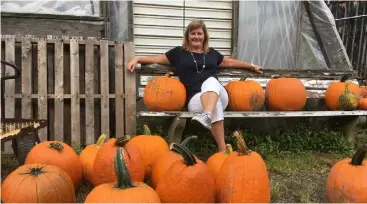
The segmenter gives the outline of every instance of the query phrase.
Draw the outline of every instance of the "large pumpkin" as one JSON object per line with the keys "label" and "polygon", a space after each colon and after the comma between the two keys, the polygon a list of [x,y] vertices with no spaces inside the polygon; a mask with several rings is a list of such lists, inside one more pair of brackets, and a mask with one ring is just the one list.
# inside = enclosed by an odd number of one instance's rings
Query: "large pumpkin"
{"label": "large pumpkin", "polygon": [[266,84],[265,97],[265,104],[267,109],[271,111],[299,111],[303,109],[306,103],[307,99],[307,94],[306,89],[304,85],[299,78],[273,78]]}
{"label": "large pumpkin", "polygon": [[363,110],[367,110],[367,98],[363,98],[359,99],[359,109]]}
{"label": "large pumpkin", "polygon": [[246,80],[243,78],[238,81],[230,81],[225,87],[228,93],[229,97],[229,102],[228,106],[229,110],[236,111],[258,111],[262,109],[264,105],[265,97],[265,93],[263,89],[260,84],[256,81],[252,80]]}
{"label": "large pumpkin", "polygon": [[128,158],[127,152],[122,147],[118,147],[115,152],[114,157],[114,169],[117,176],[117,182],[104,183],[94,188],[87,196],[84,203],[160,203],[160,199],[156,192],[149,186],[142,182],[136,182],[131,179],[125,158]]}
{"label": "large pumpkin", "polygon": [[223,163],[216,178],[216,188],[217,202],[224,203],[229,203],[233,202],[238,203],[244,203],[251,202],[249,203],[259,202],[266,203],[270,202],[270,184],[266,165],[261,156],[257,153],[248,149],[245,143],[242,135],[239,131],[235,131],[234,136],[237,141],[237,151],[232,152]]}
{"label": "large pumpkin", "polygon": [[62,142],[58,141],[45,141],[33,147],[26,157],[25,164],[43,164],[54,165],[59,167],[69,174],[70,177],[73,182],[75,190],[78,190],[80,184],[82,180],[82,165],[78,156],[74,150],[68,145]]}
{"label": "large pumpkin", "polygon": [[167,170],[164,177],[160,180],[157,186],[156,190],[162,202],[175,203],[215,203],[215,185],[214,178],[205,164],[201,162],[197,162],[193,154],[186,147],[179,144],[172,143],[172,149],[180,154],[183,158],[183,160],[178,160],[173,163]]}
{"label": "large pumpkin", "polygon": [[209,157],[209,158],[206,163],[206,164],[214,177],[215,179],[219,173],[221,167],[225,160],[232,152],[232,147],[229,143],[228,145],[227,143],[225,151],[219,152],[216,153]]}
{"label": "large pumpkin", "polygon": [[153,111],[178,111],[184,108],[186,97],[186,90],[184,86],[180,81],[176,79],[170,77],[174,74],[171,71],[164,76],[157,76],[152,79],[148,81],[144,89],[144,94],[143,99],[144,103],[148,110]]}
{"label": "large pumpkin", "polygon": [[326,107],[330,110],[354,110],[358,108],[358,102],[361,94],[360,92],[360,88],[355,83],[345,81],[348,79],[349,75],[344,75],[339,82],[332,82],[328,87],[325,93],[325,101]]}
{"label": "large pumpkin", "polygon": [[145,123],[143,127],[144,131],[143,135],[138,135],[134,137],[130,140],[130,143],[135,145],[140,151],[142,153],[145,169],[145,174],[146,178],[149,178],[151,174],[153,164],[155,163],[157,159],[165,153],[169,151],[169,147],[167,143],[161,136],[157,135],[151,135],[151,133],[149,128]]}
{"label": "large pumpkin", "polygon": [[127,134],[116,139],[115,138],[111,138],[102,145],[97,153],[94,164],[93,168],[93,172],[92,181],[94,186],[97,186],[103,183],[108,183],[117,181],[116,172],[114,166],[114,153],[118,147],[124,147],[125,154],[125,160],[127,164],[129,172],[133,181],[144,181],[145,170],[144,165],[143,157],[138,147],[130,142],[130,138]]}
{"label": "large pumpkin", "polygon": [[103,133],[98,139],[96,143],[94,144],[87,145],[81,152],[79,156],[80,160],[82,164],[83,170],[83,178],[90,183],[92,183],[93,168],[94,164],[95,158],[99,149],[104,142],[106,137],[105,133],[104,135]]}
{"label": "large pumpkin", "polygon": [[[153,165],[151,173],[151,186],[155,189],[160,180],[164,177],[167,170],[175,161],[183,159],[181,155],[173,151],[168,151],[159,157]],[[185,139],[181,144],[181,145],[186,146],[188,142],[192,139],[197,139],[197,136],[190,136]]]}
{"label": "large pumpkin", "polygon": [[333,166],[328,175],[327,180],[327,189],[326,187],[328,201],[332,203],[341,203],[345,202],[350,203],[367,203],[367,161],[363,161],[366,154],[367,147],[367,143],[365,140],[362,146],[358,148],[352,159],[348,158],[342,160],[338,162]]}
{"label": "large pumpkin", "polygon": [[72,203],[76,202],[75,192],[73,183],[69,175],[63,170],[55,165],[39,164],[25,164],[12,171],[5,179],[2,183],[1,188],[1,200],[5,203]]}

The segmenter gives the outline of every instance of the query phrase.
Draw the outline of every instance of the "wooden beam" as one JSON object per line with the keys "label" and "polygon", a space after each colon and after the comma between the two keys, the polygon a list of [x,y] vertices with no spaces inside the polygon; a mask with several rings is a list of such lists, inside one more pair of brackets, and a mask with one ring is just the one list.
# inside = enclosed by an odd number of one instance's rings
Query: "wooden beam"
{"label": "wooden beam", "polygon": [[[357,110],[353,111],[252,111],[246,112],[224,111],[224,118],[261,118],[268,117],[266,118],[274,117],[272,118],[285,117],[318,117],[341,116],[365,116],[367,113],[367,111]],[[193,117],[196,113],[188,112],[171,111],[167,112],[157,112],[141,111],[137,113],[137,117],[170,117],[189,118]]]}
{"label": "wooden beam", "polygon": [[[350,71],[328,70],[292,70],[288,69],[284,70],[278,69],[263,69],[264,74],[257,74],[248,70],[232,68],[220,68],[217,73],[218,75],[225,76],[240,76],[245,75],[248,77],[271,78],[279,76],[286,77],[308,78],[329,79],[340,79],[340,77],[346,74],[352,75],[351,78],[357,78],[358,76],[357,71]],[[148,74],[163,75],[170,71],[175,71],[175,67],[171,66],[164,65],[158,64],[137,64],[136,68],[136,72],[143,74]]]}

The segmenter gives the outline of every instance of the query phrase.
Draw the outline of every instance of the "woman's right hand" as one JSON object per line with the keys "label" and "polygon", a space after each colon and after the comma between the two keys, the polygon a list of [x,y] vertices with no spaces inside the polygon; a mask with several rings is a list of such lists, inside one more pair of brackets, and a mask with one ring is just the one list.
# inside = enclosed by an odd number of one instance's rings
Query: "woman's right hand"
{"label": "woman's right hand", "polygon": [[136,65],[138,62],[137,58],[135,58],[129,62],[127,66],[127,69],[131,72],[133,72],[135,70],[136,66]]}

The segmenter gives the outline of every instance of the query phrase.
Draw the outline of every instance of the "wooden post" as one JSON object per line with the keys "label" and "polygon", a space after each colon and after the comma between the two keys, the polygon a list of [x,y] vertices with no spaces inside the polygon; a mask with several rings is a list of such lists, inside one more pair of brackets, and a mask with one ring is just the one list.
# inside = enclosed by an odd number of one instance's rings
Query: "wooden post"
{"label": "wooden post", "polygon": [[94,116],[94,96],[93,98],[94,92],[94,46],[92,40],[88,40],[86,44],[86,50],[85,55],[86,53],[85,61],[86,59],[85,78],[85,107],[86,135],[86,144],[90,144],[95,143],[95,141],[94,134],[95,136],[94,127],[95,123]]}
{"label": "wooden post", "polygon": [[71,39],[70,44],[70,64],[71,86],[71,143],[74,147],[74,145],[79,145],[81,141],[80,140],[80,102],[79,93],[80,95],[79,85],[80,81],[79,76],[79,47],[78,40],[76,39]]}
{"label": "wooden post", "polygon": [[54,110],[55,110],[54,114],[55,118],[54,123],[54,134],[55,140],[64,142],[64,45],[61,40],[62,39],[58,38],[55,44],[55,89]]}
{"label": "wooden post", "polygon": [[101,56],[100,60],[101,88],[101,132],[102,134],[106,134],[108,139],[110,137],[110,133],[109,110],[109,80],[108,75],[109,71],[108,54],[108,41],[106,40],[101,40],[100,43],[100,50]]}
{"label": "wooden post", "polygon": [[[46,39],[42,38],[40,38],[38,42],[38,119],[47,119],[47,113],[48,109],[47,102],[47,69],[46,60],[47,46]],[[48,128],[44,128],[40,130],[39,129],[40,138],[41,142],[44,141],[48,140],[47,129]]]}
{"label": "wooden post", "polygon": [[118,42],[115,46],[115,94],[116,92],[115,99],[115,105],[116,117],[115,121],[116,125],[116,131],[115,136],[119,136],[123,135],[125,131],[124,124],[124,93],[124,68],[123,63],[124,59],[123,58],[124,54],[123,49],[123,44]]}
{"label": "wooden post", "polygon": [[127,67],[128,62],[132,60],[134,57],[135,50],[133,42],[127,42],[124,46],[124,51],[125,59],[124,57],[125,81],[124,79],[125,87],[125,133],[133,137],[136,133],[136,77],[135,72],[131,72],[126,69]]}

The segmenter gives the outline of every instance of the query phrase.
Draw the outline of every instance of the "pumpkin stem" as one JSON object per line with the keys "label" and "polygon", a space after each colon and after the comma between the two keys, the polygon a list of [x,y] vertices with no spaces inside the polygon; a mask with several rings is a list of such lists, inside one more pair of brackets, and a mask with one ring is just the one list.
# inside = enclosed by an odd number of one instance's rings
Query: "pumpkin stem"
{"label": "pumpkin stem", "polygon": [[114,164],[117,177],[117,183],[115,186],[115,188],[123,189],[135,187],[132,184],[130,174],[126,165],[126,162],[124,158],[124,148],[122,147],[118,147],[116,150],[115,155]]}
{"label": "pumpkin stem", "polygon": [[240,81],[245,81],[246,80],[248,76],[245,74],[240,78],[239,82]]}
{"label": "pumpkin stem", "polygon": [[175,73],[171,72],[169,72],[165,74],[165,77],[169,77],[169,78]]}
{"label": "pumpkin stem", "polygon": [[364,159],[366,155],[367,149],[367,137],[360,137],[359,140],[359,142],[357,150],[353,156],[351,161],[351,165],[357,166],[362,165]]}
{"label": "pumpkin stem", "polygon": [[228,156],[229,154],[230,156],[230,154],[233,150],[232,146],[230,145],[232,144],[226,144],[226,146],[224,154]]}
{"label": "pumpkin stem", "polygon": [[341,77],[341,78],[340,82],[344,82],[351,76],[348,74],[344,75]]}
{"label": "pumpkin stem", "polygon": [[185,139],[185,140],[181,142],[181,145],[186,146],[187,146],[187,143],[192,139],[196,139],[199,137],[197,136],[190,136],[186,138]]}
{"label": "pumpkin stem", "polygon": [[144,124],[143,127],[143,134],[146,135],[151,135],[151,132],[149,127],[147,126],[149,125]]}
{"label": "pumpkin stem", "polygon": [[103,135],[100,135],[96,143],[96,146],[99,147],[104,143],[105,139],[107,136],[106,134],[101,134]]}
{"label": "pumpkin stem", "polygon": [[173,143],[169,146],[171,146],[172,150],[176,152],[182,156],[185,164],[187,166],[192,166],[196,164],[197,162],[192,152],[184,146],[180,144]]}
{"label": "pumpkin stem", "polygon": [[44,171],[42,169],[46,166],[41,166],[43,167],[33,167],[29,169],[29,172],[23,173],[21,173],[22,175],[27,174],[29,174],[35,177],[39,175],[40,174],[44,173]]}
{"label": "pumpkin stem", "polygon": [[121,147],[123,147],[128,141],[129,143],[130,137],[129,135],[122,135],[124,136],[120,136],[116,137],[115,145]]}
{"label": "pumpkin stem", "polygon": [[237,151],[240,156],[243,155],[248,155],[252,152],[251,151],[247,146],[243,138],[242,133],[241,131],[235,131],[233,134],[233,135],[236,139],[237,149],[238,149]]}
{"label": "pumpkin stem", "polygon": [[58,142],[52,142],[48,144],[48,147],[58,151],[60,152],[63,151],[63,145]]}

